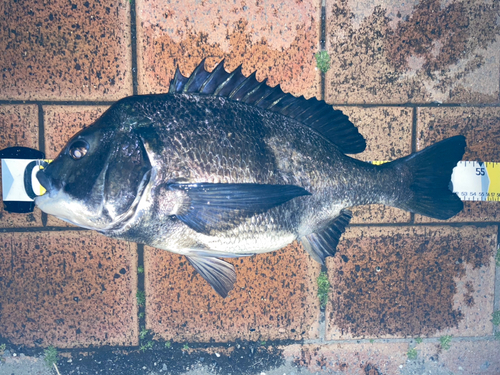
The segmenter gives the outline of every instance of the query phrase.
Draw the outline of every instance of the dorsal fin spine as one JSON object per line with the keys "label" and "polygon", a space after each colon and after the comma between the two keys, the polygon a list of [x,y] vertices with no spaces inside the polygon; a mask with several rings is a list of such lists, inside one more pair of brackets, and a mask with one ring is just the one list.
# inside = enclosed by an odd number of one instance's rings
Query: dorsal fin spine
{"label": "dorsal fin spine", "polygon": [[220,92],[225,86],[232,78],[234,76],[235,72],[233,71],[234,72],[230,73],[226,80],[225,80],[222,82],[220,84],[216,89],[213,94],[214,96],[218,96]]}
{"label": "dorsal fin spine", "polygon": [[264,81],[260,82],[255,88],[251,90],[246,94],[244,96],[241,100],[241,101],[246,102],[249,97],[256,92],[264,85],[266,84],[267,79],[264,79]]}
{"label": "dorsal fin spine", "polygon": [[241,99],[236,98],[235,99],[236,95],[245,84],[252,81],[253,80],[255,80],[256,72],[254,72],[244,80],[234,89],[231,92],[228,96],[229,98],[239,100]]}

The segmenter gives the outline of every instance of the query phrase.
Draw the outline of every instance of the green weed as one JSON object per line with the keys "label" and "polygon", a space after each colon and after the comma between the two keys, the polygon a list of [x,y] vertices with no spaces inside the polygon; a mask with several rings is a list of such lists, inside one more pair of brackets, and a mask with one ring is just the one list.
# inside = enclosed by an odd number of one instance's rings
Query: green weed
{"label": "green weed", "polygon": [[408,350],[407,354],[407,358],[410,360],[414,360],[416,359],[418,354],[416,349],[414,348],[412,348]]}
{"label": "green weed", "polygon": [[500,325],[500,310],[495,312],[492,315],[492,320],[493,325],[497,326]]}
{"label": "green weed", "polygon": [[443,350],[447,350],[451,348],[451,344],[452,336],[450,335],[446,335],[439,338],[440,342],[440,343]]}
{"label": "green weed", "polygon": [[165,343],[165,348],[170,349],[171,347],[171,343],[172,342],[168,341],[166,342]]}
{"label": "green weed", "polygon": [[44,350],[44,360],[47,366],[51,368],[52,368],[54,364],[56,364],[58,359],[57,358],[58,355],[57,350],[54,346],[50,346]]}
{"label": "green weed", "polygon": [[139,350],[143,352],[149,349],[152,349],[154,344],[153,341],[149,341],[145,344],[141,345]]}
{"label": "green weed", "polygon": [[144,267],[142,266],[138,266],[137,270],[138,274],[140,274],[144,273]]}
{"label": "green weed", "polygon": [[145,304],[146,299],[145,292],[140,290],[138,290],[136,294],[136,296],[137,302],[139,306],[144,306]]}
{"label": "green weed", "polygon": [[323,308],[326,306],[328,299],[328,295],[330,286],[326,272],[321,272],[318,278],[317,277],[318,292],[318,296],[320,303],[321,308]]}
{"label": "green weed", "polygon": [[330,57],[327,51],[321,51],[315,54],[317,68],[323,73],[326,73],[330,68]]}
{"label": "green weed", "polygon": [[141,340],[145,339],[149,331],[143,327],[141,331],[139,332],[139,336]]}
{"label": "green weed", "polygon": [[421,344],[423,341],[423,339],[419,337],[415,338],[416,345],[417,344]]}
{"label": "green weed", "polygon": [[188,350],[189,348],[188,344],[187,343],[183,345],[183,350]]}

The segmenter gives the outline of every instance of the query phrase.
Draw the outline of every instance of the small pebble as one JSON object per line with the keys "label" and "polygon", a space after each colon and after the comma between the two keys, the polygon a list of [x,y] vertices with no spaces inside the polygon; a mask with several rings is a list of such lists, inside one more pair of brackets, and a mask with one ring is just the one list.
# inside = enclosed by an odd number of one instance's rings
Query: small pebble
{"label": "small pebble", "polygon": [[220,355],[219,353],[215,353],[216,357],[218,357],[219,359]]}

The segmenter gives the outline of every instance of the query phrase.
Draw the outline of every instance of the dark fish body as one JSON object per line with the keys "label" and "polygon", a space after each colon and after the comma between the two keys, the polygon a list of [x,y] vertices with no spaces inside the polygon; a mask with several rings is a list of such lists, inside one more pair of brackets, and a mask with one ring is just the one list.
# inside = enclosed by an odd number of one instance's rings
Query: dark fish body
{"label": "dark fish body", "polygon": [[313,258],[320,262],[335,254],[335,248],[351,216],[348,207],[378,202],[445,220],[462,210],[462,201],[448,189],[452,169],[463,155],[466,140],[460,136],[448,139],[410,156],[379,166],[359,161],[344,154],[361,152],[365,146],[364,140],[344,115],[322,102],[295,98],[239,73],[225,73],[221,64],[210,74],[201,65],[189,79],[177,74],[169,94],[134,96],[119,101],[91,126],[76,134],[61,153],[38,178],[49,192],[36,199],[36,204],[44,211],[80,226],[97,230],[108,236],[141,243],[185,255],[202,276],[224,297],[232,287],[236,277],[232,266],[216,257],[246,256],[280,249],[298,238]]}

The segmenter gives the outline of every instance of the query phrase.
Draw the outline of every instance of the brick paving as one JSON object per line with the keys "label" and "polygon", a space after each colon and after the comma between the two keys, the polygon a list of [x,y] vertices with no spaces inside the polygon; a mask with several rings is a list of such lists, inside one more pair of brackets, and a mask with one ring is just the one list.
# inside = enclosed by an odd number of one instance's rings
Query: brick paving
{"label": "brick paving", "polygon": [[[0,340],[34,349],[53,345],[61,349],[114,346],[140,348],[145,328],[154,340],[176,343],[225,345],[237,342],[276,343],[282,358],[310,372],[360,374],[408,374],[413,373],[500,374],[500,356],[491,314],[500,308],[499,267],[495,267],[500,209],[499,202],[466,202],[464,212],[444,222],[377,205],[354,209],[352,225],[340,242],[338,256],[328,259],[325,269],[331,286],[325,310],[320,308],[316,280],[321,269],[296,243],[274,253],[233,260],[238,274],[236,289],[222,301],[181,257],[151,248],[108,239],[96,233],[80,230],[36,210],[28,215],[7,213],[0,207]],[[500,162],[500,5],[489,0],[457,1],[326,0],[324,8],[319,1],[183,1],[129,0],[66,1],[56,0],[48,3],[4,1],[0,5],[0,147],[23,146],[41,149],[52,159],[75,131],[91,124],[112,102],[128,95],[166,92],[177,66],[187,76],[204,57],[209,70],[224,57],[228,70],[242,64],[245,75],[257,70],[257,77],[294,94],[321,98],[347,113],[367,140],[367,151],[355,157],[364,160],[394,160],[451,135],[464,134],[469,142],[464,160]],[[329,53],[331,68],[324,75],[317,69],[314,54],[322,48]],[[439,345],[440,336],[453,336],[449,350]],[[138,306],[137,292],[145,291],[145,306]],[[407,355],[415,348],[417,356],[413,361]]]}

